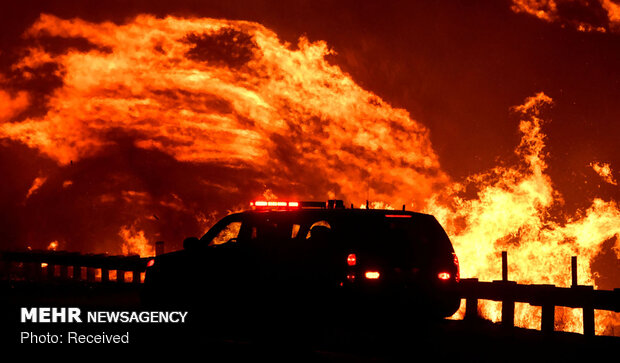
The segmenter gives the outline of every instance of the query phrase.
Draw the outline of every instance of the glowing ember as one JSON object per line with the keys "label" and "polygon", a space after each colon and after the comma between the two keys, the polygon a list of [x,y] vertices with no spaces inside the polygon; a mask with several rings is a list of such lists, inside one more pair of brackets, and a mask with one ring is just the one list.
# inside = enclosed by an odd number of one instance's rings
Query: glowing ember
{"label": "glowing ember", "polygon": [[35,178],[32,184],[27,193],[26,198],[27,199],[29,198],[36,193],[41,186],[46,182],[47,178],[43,177],[39,177]]}
{"label": "glowing ember", "polygon": [[602,177],[604,181],[610,184],[614,185],[618,185],[617,181],[613,177],[611,168],[609,163],[598,163],[594,162],[590,164],[590,165],[598,175]]}
{"label": "glowing ember", "polygon": [[50,250],[54,251],[57,250],[58,246],[59,246],[59,242],[57,241],[53,241],[48,245],[47,249]]}

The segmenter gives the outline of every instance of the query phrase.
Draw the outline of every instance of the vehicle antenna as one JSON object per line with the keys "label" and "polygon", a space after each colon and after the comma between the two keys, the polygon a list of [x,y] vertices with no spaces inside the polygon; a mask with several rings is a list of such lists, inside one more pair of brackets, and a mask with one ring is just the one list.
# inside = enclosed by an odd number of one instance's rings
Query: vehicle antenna
{"label": "vehicle antenna", "polygon": [[369,203],[370,185],[370,174],[369,172],[367,179],[367,192],[366,207],[367,211],[369,208]]}

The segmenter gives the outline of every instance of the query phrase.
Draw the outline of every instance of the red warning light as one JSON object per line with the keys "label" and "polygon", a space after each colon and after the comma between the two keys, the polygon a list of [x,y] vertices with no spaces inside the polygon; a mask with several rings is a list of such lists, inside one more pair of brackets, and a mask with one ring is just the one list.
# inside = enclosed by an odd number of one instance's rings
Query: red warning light
{"label": "red warning light", "polygon": [[366,279],[378,279],[380,277],[380,273],[377,271],[366,271],[365,274]]}
{"label": "red warning light", "polygon": [[438,278],[442,280],[449,280],[451,276],[450,273],[446,272],[441,272],[438,274]]}
{"label": "red warning light", "polygon": [[272,208],[296,208],[300,207],[300,203],[297,201],[266,201],[260,200],[258,201],[254,201],[250,202],[250,206],[252,207],[259,208],[271,207]]}
{"label": "red warning light", "polygon": [[355,266],[356,264],[356,255],[353,253],[352,253],[347,256],[347,264],[350,266]]}

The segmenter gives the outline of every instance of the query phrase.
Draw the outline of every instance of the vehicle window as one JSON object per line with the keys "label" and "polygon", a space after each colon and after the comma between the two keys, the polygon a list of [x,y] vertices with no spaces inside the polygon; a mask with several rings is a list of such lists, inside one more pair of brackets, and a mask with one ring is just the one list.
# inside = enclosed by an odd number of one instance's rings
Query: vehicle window
{"label": "vehicle window", "polygon": [[238,238],[242,223],[239,221],[233,221],[227,225],[216,235],[213,238],[209,243],[209,245],[218,245],[223,244],[229,242],[236,242],[237,237]]}
{"label": "vehicle window", "polygon": [[329,229],[331,229],[331,228],[330,224],[326,221],[325,220],[321,220],[316,222],[311,225],[305,238],[308,239],[312,238],[311,237],[311,233],[313,228],[318,226],[325,227]]}
{"label": "vehicle window", "polygon": [[408,218],[387,218],[383,217],[375,218],[369,218],[363,221],[359,220],[354,223],[347,225],[347,236],[350,241],[355,241],[355,245],[373,258],[387,262],[394,266],[406,268],[430,264],[435,257],[446,255],[452,251],[449,239],[437,221],[433,217],[419,216]]}
{"label": "vehicle window", "polygon": [[249,222],[248,229],[248,238],[251,240],[261,241],[261,243],[268,241],[283,241],[297,238],[301,230],[301,224],[294,223],[283,216],[275,216],[277,217],[259,218],[255,219]]}

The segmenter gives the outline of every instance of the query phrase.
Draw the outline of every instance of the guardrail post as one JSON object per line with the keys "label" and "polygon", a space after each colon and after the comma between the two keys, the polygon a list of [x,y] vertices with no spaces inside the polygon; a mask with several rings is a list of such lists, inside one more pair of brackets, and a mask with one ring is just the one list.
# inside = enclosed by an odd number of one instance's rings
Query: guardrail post
{"label": "guardrail post", "polygon": [[507,255],[507,251],[502,251],[501,255],[502,259],[502,281],[508,281],[508,268]]}
{"label": "guardrail post", "polygon": [[595,336],[595,320],[594,309],[591,304],[587,304],[583,306],[583,327],[584,331],[583,332],[585,336]]}
{"label": "guardrail post", "polygon": [[73,275],[72,277],[74,281],[80,281],[81,279],[81,270],[82,268],[83,267],[74,265],[73,268]]}
{"label": "guardrail post", "polygon": [[514,316],[515,302],[512,300],[505,299],[507,300],[502,301],[502,326],[512,328],[514,327]]}
{"label": "guardrail post", "polygon": [[580,292],[581,298],[580,296],[582,310],[583,324],[583,332],[584,336],[595,336],[595,321],[594,308],[592,300],[592,292],[595,288],[592,286],[573,286],[570,290],[575,290]]}
{"label": "guardrail post", "polygon": [[555,305],[550,303],[546,303],[542,305],[541,312],[541,331],[545,333],[550,333],[554,331],[555,325]]}
{"label": "guardrail post", "polygon": [[[595,336],[595,322],[594,309],[590,301],[588,301],[582,305],[583,321],[583,334],[586,336]],[[593,286],[579,286],[578,281],[577,256],[571,256],[571,272],[572,288],[583,290],[593,290]]]}
{"label": "guardrail post", "polygon": [[31,280],[35,280],[36,282],[36,262],[26,262],[25,264],[24,262],[25,271],[25,275],[26,279]]}
{"label": "guardrail post", "polygon": [[577,256],[572,256],[571,259],[571,268],[572,286],[578,286],[577,271]]}
{"label": "guardrail post", "polygon": [[504,298],[502,301],[502,326],[509,328],[514,328],[514,317],[515,303],[513,298],[509,298],[510,293],[508,292],[510,288],[508,287],[508,283],[516,285],[516,282],[508,281],[508,262],[507,251],[502,251],[502,280],[501,282],[504,286]]}
{"label": "guardrail post", "polygon": [[[478,311],[478,298],[474,296],[467,294],[465,298],[466,300],[465,310],[465,314],[464,319],[467,320],[474,320],[479,318]],[[468,278],[461,280],[461,284],[475,283],[479,282],[477,278]]]}
{"label": "guardrail post", "polygon": [[117,270],[116,278],[116,282],[120,283],[124,283],[125,281],[125,271],[119,270]]}
{"label": "guardrail post", "polygon": [[36,262],[34,266],[34,277],[36,281],[40,281],[43,280],[43,270],[42,265],[40,262]]}
{"label": "guardrail post", "polygon": [[64,265],[60,265],[60,275],[59,273],[60,279],[64,280],[68,279],[68,266]]}
{"label": "guardrail post", "polygon": [[49,280],[53,280],[55,277],[55,265],[51,263],[48,263],[47,268],[47,279]]}
{"label": "guardrail post", "polygon": [[464,319],[469,320],[479,319],[478,310],[478,299],[473,297],[469,297],[467,298],[466,299],[466,307]]}
{"label": "guardrail post", "polygon": [[141,282],[141,271],[137,270],[135,270],[131,273],[133,273],[132,282],[136,284],[140,284]]}
{"label": "guardrail post", "polygon": [[101,282],[104,283],[109,282],[109,269],[107,268],[103,268],[102,266],[101,271]]}
{"label": "guardrail post", "polygon": [[96,281],[96,273],[95,268],[91,267],[87,267],[87,282],[92,283]]}

